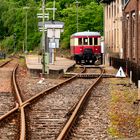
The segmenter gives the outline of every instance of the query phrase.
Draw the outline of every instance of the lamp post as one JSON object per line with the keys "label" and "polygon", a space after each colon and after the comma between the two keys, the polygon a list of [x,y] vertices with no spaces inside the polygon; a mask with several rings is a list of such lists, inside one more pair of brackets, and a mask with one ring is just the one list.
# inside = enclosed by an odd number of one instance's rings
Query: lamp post
{"label": "lamp post", "polygon": [[26,54],[28,52],[27,47],[28,49],[27,40],[28,30],[27,26],[28,22],[27,19],[28,15],[27,14],[27,10],[30,8],[28,7],[24,7],[22,8],[26,10],[26,14],[25,18],[26,16],[25,25],[25,52]]}

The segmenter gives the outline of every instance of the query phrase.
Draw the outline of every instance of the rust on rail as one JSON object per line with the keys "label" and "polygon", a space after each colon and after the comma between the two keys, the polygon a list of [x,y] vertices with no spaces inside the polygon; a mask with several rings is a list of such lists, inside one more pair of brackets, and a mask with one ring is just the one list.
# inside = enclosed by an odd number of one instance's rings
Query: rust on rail
{"label": "rust on rail", "polygon": [[53,91],[57,88],[68,83],[72,81],[76,78],[77,78],[80,73],[82,73],[84,73],[86,69],[87,68],[83,67],[83,70],[79,73],[76,73],[75,75],[68,79],[63,82],[62,82],[59,84],[47,89],[48,90],[45,90],[39,93],[27,100],[20,105],[26,107],[27,106],[32,102],[37,99],[46,94],[48,94]]}
{"label": "rust on rail", "polygon": [[18,110],[19,106],[18,102],[17,104],[16,102],[16,107],[11,110],[5,114],[0,117],[0,121],[2,121],[10,115]]}
{"label": "rust on rail", "polygon": [[11,59],[9,60],[8,60],[4,62],[1,64],[0,63],[0,67],[2,67],[11,61],[13,60]]}
{"label": "rust on rail", "polygon": [[23,103],[20,95],[20,91],[17,84],[16,77],[16,71],[18,67],[18,64],[17,64],[13,71],[12,76],[13,86],[17,99],[19,103],[21,115],[20,113],[20,140],[25,140],[26,138],[26,127],[25,116],[24,107],[21,107],[22,103]]}
{"label": "rust on rail", "polygon": [[90,87],[83,95],[79,101],[77,105],[72,113],[72,114],[65,125],[60,133],[57,138],[57,140],[64,140],[68,137],[69,133],[72,128],[72,127],[77,119],[79,114],[81,113],[82,109],[86,102],[89,97],[90,94],[94,86],[98,84],[101,79],[104,72],[105,71],[101,69],[101,73],[99,77],[97,79]]}

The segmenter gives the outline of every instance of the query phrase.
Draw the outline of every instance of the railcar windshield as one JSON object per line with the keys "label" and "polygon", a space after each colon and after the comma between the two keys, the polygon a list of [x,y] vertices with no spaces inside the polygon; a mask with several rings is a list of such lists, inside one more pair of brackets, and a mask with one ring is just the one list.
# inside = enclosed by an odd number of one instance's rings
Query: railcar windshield
{"label": "railcar windshield", "polygon": [[88,45],[88,38],[84,38],[83,44],[86,45]]}
{"label": "railcar windshield", "polygon": [[89,38],[89,45],[93,45],[93,39],[91,38]]}
{"label": "railcar windshield", "polygon": [[94,45],[98,45],[98,38],[94,38]]}
{"label": "railcar windshield", "polygon": [[82,38],[79,38],[78,41],[78,45],[82,45]]}

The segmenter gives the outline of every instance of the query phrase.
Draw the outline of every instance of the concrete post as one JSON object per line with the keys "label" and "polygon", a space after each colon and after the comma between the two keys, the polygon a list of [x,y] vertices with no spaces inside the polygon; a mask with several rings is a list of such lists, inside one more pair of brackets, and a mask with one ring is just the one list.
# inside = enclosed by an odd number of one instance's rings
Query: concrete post
{"label": "concrete post", "polygon": [[138,80],[138,100],[140,100],[140,80]]}
{"label": "concrete post", "polygon": [[[138,101],[140,101],[140,80],[138,80]],[[138,104],[138,115],[140,115],[140,104]]]}
{"label": "concrete post", "polygon": [[132,71],[130,71],[130,84],[132,84]]}

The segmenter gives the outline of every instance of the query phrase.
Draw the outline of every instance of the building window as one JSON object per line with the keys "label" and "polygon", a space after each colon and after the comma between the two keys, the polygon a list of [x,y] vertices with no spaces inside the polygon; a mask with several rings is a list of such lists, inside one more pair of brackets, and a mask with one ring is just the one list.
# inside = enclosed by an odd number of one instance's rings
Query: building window
{"label": "building window", "polygon": [[106,12],[107,18],[108,20],[108,7],[107,5]]}
{"label": "building window", "polygon": [[125,36],[126,42],[125,46],[126,50],[126,57],[129,58],[130,56],[130,46],[129,48],[130,42],[130,33],[129,32],[130,28],[129,30],[130,25],[129,18],[129,13],[126,14],[125,23]]}
{"label": "building window", "polygon": [[135,13],[132,13],[132,37],[135,37]]}
{"label": "building window", "polygon": [[114,16],[116,16],[116,4],[114,4]]}
{"label": "building window", "polygon": [[110,10],[110,6],[109,9],[109,19],[110,17],[110,12],[111,14]]}
{"label": "building window", "polygon": [[113,17],[113,10],[114,6],[113,8],[113,2],[112,5],[112,19]]}
{"label": "building window", "polygon": [[117,13],[119,13],[119,0],[117,0]]}
{"label": "building window", "polygon": [[114,31],[114,47],[116,50],[116,28]]}
{"label": "building window", "polygon": [[78,38],[78,45],[82,45],[82,38]]}
{"label": "building window", "polygon": [[131,28],[132,36],[132,53],[133,61],[136,56],[136,32],[135,27],[136,29],[135,22],[136,24],[135,17],[135,12],[132,12],[132,27],[131,25],[132,29]]}

